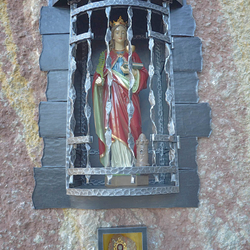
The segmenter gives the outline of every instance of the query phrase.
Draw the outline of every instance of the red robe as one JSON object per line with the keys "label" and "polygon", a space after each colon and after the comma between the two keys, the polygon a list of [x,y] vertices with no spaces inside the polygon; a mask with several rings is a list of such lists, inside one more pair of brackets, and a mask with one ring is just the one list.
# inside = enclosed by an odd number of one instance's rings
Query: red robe
{"label": "red robe", "polygon": [[[115,75],[113,75],[111,90],[111,99],[112,107],[111,112],[109,116],[109,126],[112,131],[112,139],[115,140],[116,139],[128,146],[127,139],[128,141],[128,119],[127,106],[129,101],[128,96],[128,89],[121,84]],[[139,98],[139,92],[147,87],[147,83],[148,73],[144,66],[140,71],[139,69],[140,77],[139,86],[136,92],[132,94],[132,100],[134,107],[134,112],[133,116],[131,120],[131,132],[133,136],[135,144],[134,151],[136,156],[136,141],[141,133],[141,116]],[[106,128],[108,119],[106,112],[105,106],[108,99],[108,94],[107,71],[105,64],[103,68],[104,85],[103,87],[95,86],[95,82],[98,76],[100,76],[96,71],[93,78],[93,87],[92,85],[93,95],[94,95],[94,87],[102,88],[102,94],[99,96],[102,96],[102,110],[99,112],[103,112],[102,116],[104,129]],[[105,142],[99,139],[99,152],[101,158],[105,153]],[[113,50],[109,53],[112,60],[111,65],[112,69],[118,58],[117,54]],[[137,53],[133,51],[132,57],[132,61],[138,63],[142,63]],[[127,61],[129,56],[126,51],[123,55],[124,61]],[[96,116],[97,114],[93,114]],[[106,59],[106,53],[105,56]]]}

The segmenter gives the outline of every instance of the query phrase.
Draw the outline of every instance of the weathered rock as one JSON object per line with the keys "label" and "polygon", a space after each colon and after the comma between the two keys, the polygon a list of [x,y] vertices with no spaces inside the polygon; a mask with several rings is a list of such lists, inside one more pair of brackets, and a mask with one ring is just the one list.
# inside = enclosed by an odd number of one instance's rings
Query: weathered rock
{"label": "weathered rock", "polygon": [[38,28],[40,6],[46,5],[46,1],[18,1],[2,0],[0,4],[0,82],[1,86],[0,97],[0,162],[1,166],[0,185],[1,192],[0,239],[0,249],[97,249],[97,227],[103,227],[129,225],[146,225],[148,229],[148,250],[184,249],[250,249],[249,204],[250,191],[249,174],[249,133],[250,115],[247,109],[250,105],[249,86],[250,59],[249,32],[250,26],[248,19],[250,9],[249,2],[240,0],[214,0],[210,1],[190,0],[197,26],[195,35],[201,38],[203,45],[203,70],[200,74],[199,92],[200,102],[209,102],[212,109],[212,125],[213,131],[209,139],[199,139],[197,160],[201,184],[199,197],[201,202],[198,209],[123,209],[101,210],[75,210],[71,209],[33,210],[31,197],[34,186],[32,167],[39,166],[42,153],[42,142],[38,136],[37,118],[38,104],[45,100],[46,74],[40,71],[38,63],[41,50],[41,39]]}
{"label": "weathered rock", "polygon": [[1,60],[0,69],[0,82],[1,86],[0,97],[0,159],[1,169],[0,182],[1,204],[0,229],[0,249],[61,249],[58,237],[58,233],[63,215],[62,211],[55,210],[37,211],[33,209],[31,197],[35,183],[33,177],[33,167],[41,165],[40,161],[43,147],[42,142],[38,135],[38,105],[41,100],[45,100],[46,78],[46,73],[40,72],[38,60],[41,49],[41,39],[38,29],[39,12],[42,5],[46,4],[46,1],[0,1],[0,55]]}

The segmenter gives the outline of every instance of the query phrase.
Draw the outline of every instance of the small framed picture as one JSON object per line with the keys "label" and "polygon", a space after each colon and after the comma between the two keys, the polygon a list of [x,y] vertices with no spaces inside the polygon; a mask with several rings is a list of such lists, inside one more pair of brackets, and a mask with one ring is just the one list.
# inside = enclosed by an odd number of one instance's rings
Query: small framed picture
{"label": "small framed picture", "polygon": [[145,227],[114,227],[112,228],[99,228],[98,231],[98,250],[147,250],[147,228]]}

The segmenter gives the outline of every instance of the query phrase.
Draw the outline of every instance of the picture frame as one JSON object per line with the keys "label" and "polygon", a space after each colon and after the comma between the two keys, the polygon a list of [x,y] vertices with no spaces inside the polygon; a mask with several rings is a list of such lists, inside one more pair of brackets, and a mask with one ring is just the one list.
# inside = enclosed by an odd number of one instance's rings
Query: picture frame
{"label": "picture frame", "polygon": [[[113,249],[111,250],[117,249],[118,250],[122,249],[123,250],[130,250],[127,247],[128,242],[124,241],[125,238],[129,241],[133,242],[134,245],[136,245],[136,250],[147,250],[147,228],[145,227],[137,226],[135,227],[121,227],[103,228],[99,228],[98,231],[98,249],[101,250],[108,250]],[[112,238],[113,242],[111,243]],[[119,248],[117,247],[122,246]],[[121,236],[123,237],[118,237]],[[109,246],[110,243],[110,248]]]}

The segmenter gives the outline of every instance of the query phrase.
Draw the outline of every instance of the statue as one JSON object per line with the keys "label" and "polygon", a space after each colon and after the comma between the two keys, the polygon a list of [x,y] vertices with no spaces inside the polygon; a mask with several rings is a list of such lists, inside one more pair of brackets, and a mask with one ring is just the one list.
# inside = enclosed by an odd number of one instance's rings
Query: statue
{"label": "statue", "polygon": [[[110,51],[112,74],[111,99],[112,107],[109,117],[107,115],[105,106],[109,96],[109,88],[107,82],[107,78],[106,59],[107,55],[106,51],[102,52],[99,59],[99,63],[93,78],[92,88],[93,98],[94,116],[96,133],[98,137],[99,145],[100,161],[104,167],[109,166],[109,158],[106,152],[107,148],[105,141],[105,128],[107,128],[107,123],[109,120],[109,125],[112,131],[111,162],[111,167],[127,167],[131,166],[132,156],[131,151],[129,150],[127,141],[128,137],[128,121],[127,106],[129,101],[128,97],[129,81],[129,73],[127,61],[129,55],[126,46],[128,44],[127,37],[127,25],[121,17],[115,22],[111,23],[112,30],[111,28],[112,39],[110,42]],[[132,91],[132,100],[134,107],[134,113],[131,122],[131,132],[135,142],[141,133],[141,116],[139,100],[139,92],[147,87],[147,83],[148,73],[146,69],[143,65],[137,53],[133,51],[132,55],[133,67],[132,71],[135,81]],[[135,143],[134,153],[136,156],[136,143]]]}

